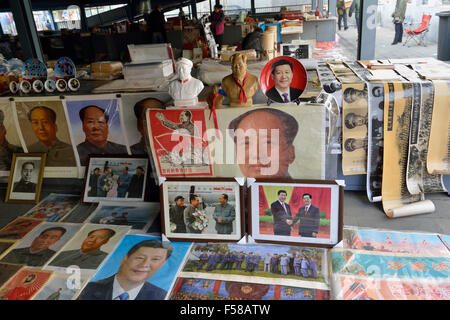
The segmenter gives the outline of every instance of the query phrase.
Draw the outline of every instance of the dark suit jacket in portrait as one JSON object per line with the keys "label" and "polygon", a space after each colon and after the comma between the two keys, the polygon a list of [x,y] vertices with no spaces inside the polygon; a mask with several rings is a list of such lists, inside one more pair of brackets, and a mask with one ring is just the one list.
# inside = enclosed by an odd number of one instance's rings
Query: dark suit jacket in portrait
{"label": "dark suit jacket in portrait", "polygon": [[[276,102],[283,103],[284,103],[284,99],[280,95],[276,89],[275,86],[266,91],[265,95],[272,100]],[[303,90],[302,90],[295,88],[290,87],[290,101],[294,101],[296,99],[302,94]]]}
{"label": "dark suit jacket in portrait", "polygon": [[32,193],[36,193],[36,186],[38,186],[34,183],[30,182],[27,183],[21,179],[19,182],[14,183],[14,185],[12,191],[13,192],[19,192]]}
{"label": "dark suit jacket in portrait", "polygon": [[145,173],[140,175],[134,174],[131,179],[128,189],[128,198],[138,198],[142,197],[143,190],[144,186]]}
{"label": "dark suit jacket in portrait", "polygon": [[274,222],[274,227],[273,225],[275,235],[285,235],[289,236],[291,231],[291,226],[286,223],[286,220],[292,218],[290,206],[286,203],[285,204],[287,212],[285,211],[279,201],[277,200],[271,204],[271,210]]}
{"label": "dark suit jacket in portrait", "polygon": [[313,232],[317,234],[319,230],[320,218],[320,213],[319,208],[311,204],[309,209],[307,215],[305,215],[305,206],[301,207],[297,213],[294,219],[294,223],[300,219],[299,235],[311,237]]}
{"label": "dark suit jacket in portrait", "polygon": [[[111,276],[111,277],[88,283],[87,285],[80,295],[79,294],[78,300],[111,300],[114,298],[112,296],[114,279],[115,275]],[[163,300],[168,292],[146,281],[136,297],[135,300]]]}

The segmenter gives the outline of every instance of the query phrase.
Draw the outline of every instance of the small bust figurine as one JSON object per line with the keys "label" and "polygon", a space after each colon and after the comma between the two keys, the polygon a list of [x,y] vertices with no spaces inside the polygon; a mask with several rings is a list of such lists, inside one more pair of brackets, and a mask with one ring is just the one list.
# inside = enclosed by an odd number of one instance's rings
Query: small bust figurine
{"label": "small bust figurine", "polygon": [[[255,94],[259,86],[259,82],[257,77],[247,72],[247,56],[242,53],[236,53],[231,58],[232,74],[225,77],[222,81],[221,86],[223,90],[229,98],[231,107],[239,107],[252,106],[253,104],[252,98]],[[221,108],[224,97],[223,95],[219,95],[216,100],[216,108]]]}
{"label": "small bust figurine", "polygon": [[193,65],[192,61],[188,59],[184,58],[179,58],[175,64],[178,77],[178,79],[174,80],[169,83],[168,89],[169,95],[173,98],[175,106],[192,106],[198,104],[198,100],[197,95],[203,90],[204,86],[200,80],[196,79],[191,76],[191,72]]}

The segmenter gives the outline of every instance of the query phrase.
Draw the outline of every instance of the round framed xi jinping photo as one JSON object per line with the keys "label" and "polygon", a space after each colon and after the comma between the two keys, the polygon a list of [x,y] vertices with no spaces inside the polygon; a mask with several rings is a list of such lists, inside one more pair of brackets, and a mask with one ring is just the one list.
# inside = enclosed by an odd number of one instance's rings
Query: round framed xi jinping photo
{"label": "round framed xi jinping photo", "polygon": [[305,89],[307,84],[307,72],[303,65],[297,59],[287,56],[279,56],[269,61],[262,70],[260,78],[260,85],[262,90],[269,99],[275,102],[282,103],[287,103],[292,102],[299,98]]}

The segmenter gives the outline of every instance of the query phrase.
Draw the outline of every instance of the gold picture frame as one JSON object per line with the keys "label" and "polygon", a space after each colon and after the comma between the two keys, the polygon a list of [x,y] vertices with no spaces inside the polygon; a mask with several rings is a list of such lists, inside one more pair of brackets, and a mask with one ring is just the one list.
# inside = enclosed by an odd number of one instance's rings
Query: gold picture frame
{"label": "gold picture frame", "polygon": [[[7,191],[5,198],[5,202],[14,203],[33,203],[37,204],[39,202],[43,178],[44,169],[47,155],[46,153],[14,153],[13,155]],[[20,167],[21,172],[18,173],[16,169]],[[36,169],[40,170],[36,173]],[[27,164],[28,166],[24,168]]]}

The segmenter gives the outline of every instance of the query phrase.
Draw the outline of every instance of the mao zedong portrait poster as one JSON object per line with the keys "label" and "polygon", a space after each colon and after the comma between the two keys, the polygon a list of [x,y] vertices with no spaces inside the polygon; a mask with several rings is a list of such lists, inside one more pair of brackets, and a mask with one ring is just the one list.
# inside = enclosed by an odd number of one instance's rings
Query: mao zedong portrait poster
{"label": "mao zedong portrait poster", "polygon": [[277,103],[288,103],[293,102],[298,99],[306,88],[307,80],[307,72],[301,63],[297,60],[288,56],[280,56],[269,61],[264,67],[261,73],[260,80],[261,89],[270,100]]}
{"label": "mao zedong portrait poster", "polygon": [[126,235],[118,246],[84,288],[78,297],[79,300],[163,300],[173,285],[178,270],[181,266],[183,260],[188,251],[191,244],[190,242],[162,242],[160,238],[140,235]]}
{"label": "mao zedong portrait poster", "polygon": [[16,102],[16,108],[20,127],[28,152],[38,152],[47,153],[46,167],[76,167],[77,165],[73,148],[71,142],[67,121],[63,106],[61,100],[48,99],[43,101],[30,100],[21,100]]}
{"label": "mao zedong portrait poster", "polygon": [[74,145],[76,147],[81,166],[88,166],[89,154],[103,155],[111,155],[116,154],[125,155],[129,154],[126,144],[125,137],[121,123],[119,106],[118,105],[118,99],[112,99],[84,100],[70,100],[66,102],[67,109]]}

